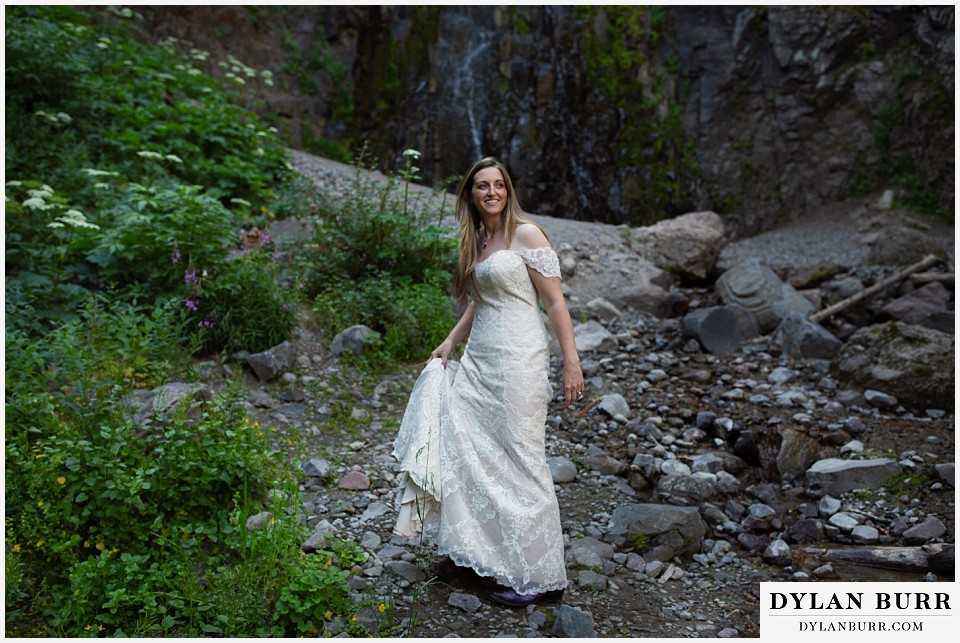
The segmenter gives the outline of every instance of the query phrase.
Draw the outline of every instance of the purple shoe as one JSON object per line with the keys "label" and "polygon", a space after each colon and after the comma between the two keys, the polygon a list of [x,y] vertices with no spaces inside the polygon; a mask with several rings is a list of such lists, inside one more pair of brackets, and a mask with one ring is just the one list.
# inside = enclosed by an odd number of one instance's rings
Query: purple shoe
{"label": "purple shoe", "polygon": [[503,589],[491,593],[491,598],[498,603],[513,608],[520,608],[540,602],[560,600],[565,590],[555,590],[546,592],[531,594],[520,594],[512,589]]}

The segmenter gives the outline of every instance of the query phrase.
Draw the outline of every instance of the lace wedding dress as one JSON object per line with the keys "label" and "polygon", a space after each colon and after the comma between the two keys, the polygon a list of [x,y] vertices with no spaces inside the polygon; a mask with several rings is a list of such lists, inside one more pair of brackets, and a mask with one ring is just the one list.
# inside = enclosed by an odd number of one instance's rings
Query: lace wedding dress
{"label": "lace wedding dress", "polygon": [[534,287],[527,266],[548,277],[560,277],[558,257],[550,247],[497,251],[476,266],[480,300],[476,301],[474,320],[461,363],[450,361],[444,370],[439,359],[429,361],[415,384],[394,445],[403,473],[398,500],[399,516],[395,532],[410,539],[422,533],[454,561],[525,595],[565,588],[566,578],[558,504],[545,454],[545,422],[550,392],[547,336]]}

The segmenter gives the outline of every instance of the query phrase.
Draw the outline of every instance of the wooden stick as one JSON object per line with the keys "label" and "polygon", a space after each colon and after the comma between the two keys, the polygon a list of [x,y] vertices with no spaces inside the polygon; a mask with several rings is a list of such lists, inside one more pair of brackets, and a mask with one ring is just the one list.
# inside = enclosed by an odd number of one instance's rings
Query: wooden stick
{"label": "wooden stick", "polygon": [[931,267],[942,261],[936,255],[929,255],[922,260],[880,281],[858,293],[810,316],[811,321],[819,322],[864,300],[907,278],[912,274]]}
{"label": "wooden stick", "polygon": [[933,282],[955,282],[955,273],[951,272],[949,273],[918,273],[911,275],[909,279],[912,282],[925,284]]}

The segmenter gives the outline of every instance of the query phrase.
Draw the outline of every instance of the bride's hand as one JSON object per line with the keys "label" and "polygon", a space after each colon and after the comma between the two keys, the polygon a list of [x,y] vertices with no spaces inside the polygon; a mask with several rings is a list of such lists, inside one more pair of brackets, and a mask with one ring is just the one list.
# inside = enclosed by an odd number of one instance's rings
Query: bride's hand
{"label": "bride's hand", "polygon": [[431,352],[430,359],[440,358],[442,361],[442,365],[445,369],[450,355],[452,353],[454,348],[453,344],[450,340],[446,340]]}
{"label": "bride's hand", "polygon": [[563,386],[565,402],[564,408],[568,407],[574,402],[580,401],[583,397],[584,381],[582,373],[578,364],[568,364],[564,366],[563,379]]}

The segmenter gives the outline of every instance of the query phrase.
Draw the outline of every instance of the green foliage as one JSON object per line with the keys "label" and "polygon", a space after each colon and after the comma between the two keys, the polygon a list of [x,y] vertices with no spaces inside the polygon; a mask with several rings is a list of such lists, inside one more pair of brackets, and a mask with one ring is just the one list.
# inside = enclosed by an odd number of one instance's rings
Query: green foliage
{"label": "green foliage", "polygon": [[322,201],[314,243],[303,248],[297,261],[304,273],[306,295],[315,299],[315,312],[332,334],[355,324],[364,324],[380,333],[381,338],[374,348],[380,359],[390,362],[421,358],[441,341],[455,322],[449,296],[456,243],[449,229],[441,226],[442,210],[432,211],[410,195],[410,182],[419,176],[413,163],[418,153],[410,149],[405,155],[405,167],[383,184],[361,174],[362,160],[358,162],[353,184],[345,193]]}
{"label": "green foliage", "polygon": [[323,325],[334,332],[358,324],[366,325],[381,334],[368,345],[375,359],[389,363],[400,361],[414,361],[420,359],[442,341],[455,322],[449,294],[451,283],[449,273],[439,272],[426,276],[427,281],[415,284],[409,276],[399,277],[384,271],[372,270],[357,282],[342,276],[328,280],[315,299],[314,309]]}
{"label": "green foliage", "polygon": [[277,622],[289,629],[293,629],[300,635],[322,633],[326,628],[326,622],[332,620],[334,616],[350,612],[353,606],[349,597],[350,587],[347,581],[352,566],[363,559],[363,553],[356,544],[350,541],[334,541],[328,550],[321,550],[310,556],[296,568],[288,584],[281,588],[276,604],[274,618]]}
{"label": "green foliage", "polygon": [[[6,11],[6,230],[7,292],[14,300],[13,311],[34,314],[38,319],[18,322],[20,328],[39,333],[60,320],[76,318],[76,310],[89,293],[110,285],[120,288],[116,296],[130,296],[129,290],[162,294],[175,288],[182,274],[170,259],[177,255],[201,270],[215,270],[226,258],[226,245],[233,236],[238,213],[265,208],[274,198],[274,186],[288,175],[283,149],[273,134],[238,104],[238,88],[260,74],[231,58],[224,76],[228,85],[202,74],[195,64],[205,61],[206,53],[169,40],[156,47],[145,46],[105,12],[81,13],[68,7],[18,6]],[[116,16],[134,16],[129,10],[116,10]]]}
{"label": "green foliage", "polygon": [[286,281],[277,255],[265,245],[246,253],[225,265],[217,272],[206,277],[187,271],[185,279],[187,289],[186,304],[193,312],[191,319],[200,331],[201,351],[206,354],[223,351],[230,353],[240,350],[260,352],[276,345],[288,338],[296,326],[299,291],[297,284]]}
{"label": "green foliage", "polygon": [[121,287],[137,284],[156,292],[171,292],[179,282],[182,274],[181,262],[204,269],[217,269],[227,261],[227,245],[234,236],[231,213],[220,202],[193,186],[163,182],[151,185],[127,184],[111,206],[102,210],[97,218],[102,226],[97,245],[86,258],[99,267],[101,277]]}
{"label": "green foliage", "polygon": [[[862,151],[858,156],[847,191],[851,195],[864,195],[884,186],[899,188],[896,206],[908,208],[917,212],[949,221],[953,221],[953,212],[943,210],[939,201],[943,179],[932,182],[926,179],[921,151],[904,144],[907,104],[916,100],[912,97],[932,91],[924,86],[924,72],[917,64],[907,63],[895,68],[893,72],[893,94],[889,102],[879,107],[874,125],[874,137],[873,144],[878,160],[874,166],[867,166]],[[945,131],[953,127],[952,109],[940,90],[933,91],[933,99],[913,108],[918,112],[914,117],[937,123]]]}
{"label": "green foliage", "polygon": [[584,31],[580,42],[591,77],[597,80],[602,93],[612,106],[624,114],[617,149],[613,150],[617,165],[643,169],[624,180],[623,200],[630,206],[632,223],[646,225],[679,213],[687,207],[689,182],[699,174],[694,143],[685,137],[683,122],[683,110],[679,97],[670,88],[666,74],[658,75],[651,61],[667,16],[667,9],[660,6],[588,6],[578,8],[577,15],[590,25],[599,12],[605,13],[609,26],[606,34],[598,35],[591,29]]}

